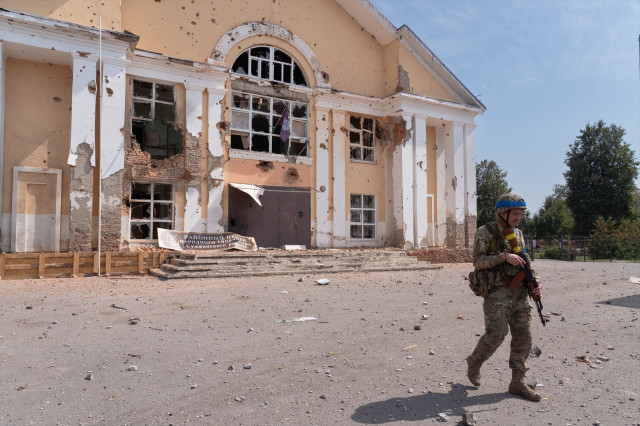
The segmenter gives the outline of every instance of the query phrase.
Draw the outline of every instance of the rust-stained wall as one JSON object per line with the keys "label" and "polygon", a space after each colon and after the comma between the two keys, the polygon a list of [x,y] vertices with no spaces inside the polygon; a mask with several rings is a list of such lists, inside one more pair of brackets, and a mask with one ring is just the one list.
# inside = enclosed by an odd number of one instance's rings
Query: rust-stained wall
{"label": "rust-stained wall", "polygon": [[7,58],[6,62],[5,135],[2,159],[4,163],[2,185],[2,213],[11,213],[12,204],[13,166],[62,169],[62,198],[61,215],[69,215],[69,168],[67,158],[69,150],[71,116],[72,70],[67,66],[43,63]]}
{"label": "rust-stained wall", "polygon": [[[99,24],[99,16],[102,15],[102,28],[106,30],[111,30],[120,31],[120,7],[121,0],[3,0],[0,4],[1,7],[8,9],[65,21],[87,26],[98,28]],[[146,3],[143,0],[139,3]]]}

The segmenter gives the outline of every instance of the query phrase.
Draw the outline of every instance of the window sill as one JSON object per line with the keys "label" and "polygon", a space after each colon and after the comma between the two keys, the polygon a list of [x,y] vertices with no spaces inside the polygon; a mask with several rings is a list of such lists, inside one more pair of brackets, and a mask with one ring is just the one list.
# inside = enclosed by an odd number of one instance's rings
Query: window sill
{"label": "window sill", "polygon": [[310,157],[290,157],[288,158],[283,155],[279,154],[274,154],[262,152],[247,151],[232,149],[230,151],[230,158],[255,160],[262,161],[268,161],[284,163],[290,163],[306,165],[312,165],[313,161]]}

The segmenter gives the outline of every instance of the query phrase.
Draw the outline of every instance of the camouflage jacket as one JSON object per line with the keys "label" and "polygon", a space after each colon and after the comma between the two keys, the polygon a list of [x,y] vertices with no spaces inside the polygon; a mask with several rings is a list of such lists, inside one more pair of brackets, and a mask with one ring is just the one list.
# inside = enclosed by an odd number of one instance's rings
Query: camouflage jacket
{"label": "camouflage jacket", "polygon": [[[513,252],[508,242],[501,235],[504,228],[498,220],[496,222],[482,226],[477,230],[472,254],[474,267],[479,270],[496,268],[500,271],[504,282],[508,281],[521,270],[503,261],[502,252]],[[531,264],[528,254],[524,251],[525,245],[522,231],[517,228],[513,231],[517,234],[518,246],[522,248],[531,266]],[[539,278],[532,265],[532,271],[537,280]],[[500,236],[499,238],[494,234],[496,227]]]}

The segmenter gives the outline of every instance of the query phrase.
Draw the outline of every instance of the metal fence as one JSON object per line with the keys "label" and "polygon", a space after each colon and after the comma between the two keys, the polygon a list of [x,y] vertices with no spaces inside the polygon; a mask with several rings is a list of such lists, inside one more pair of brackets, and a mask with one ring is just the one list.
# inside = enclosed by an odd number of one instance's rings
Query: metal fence
{"label": "metal fence", "polygon": [[615,260],[640,260],[640,238],[636,237],[606,236],[575,236],[561,237],[551,236],[544,238],[537,238],[533,236],[525,236],[527,251],[531,257],[549,259],[573,261],[600,261],[607,260],[611,262]]}

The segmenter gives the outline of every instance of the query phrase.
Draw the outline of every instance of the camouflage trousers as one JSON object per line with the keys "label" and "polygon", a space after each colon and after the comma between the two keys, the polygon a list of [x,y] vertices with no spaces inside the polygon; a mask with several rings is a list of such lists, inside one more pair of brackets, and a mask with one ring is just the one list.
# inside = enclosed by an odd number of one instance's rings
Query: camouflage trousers
{"label": "camouflage trousers", "polygon": [[499,288],[491,292],[485,297],[483,306],[485,325],[485,333],[479,340],[473,352],[470,357],[483,362],[491,357],[504,340],[510,329],[512,335],[510,348],[509,367],[526,372],[528,368],[528,359],[532,345],[531,330],[531,307],[527,290],[523,285],[515,291],[519,294],[514,302],[513,292],[507,288]]}

